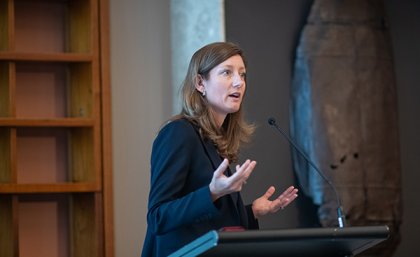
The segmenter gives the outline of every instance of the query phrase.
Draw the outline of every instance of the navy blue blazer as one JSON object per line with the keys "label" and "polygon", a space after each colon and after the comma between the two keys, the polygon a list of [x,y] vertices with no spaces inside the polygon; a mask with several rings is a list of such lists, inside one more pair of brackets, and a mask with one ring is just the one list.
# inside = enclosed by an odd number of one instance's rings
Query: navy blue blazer
{"label": "navy blue blazer", "polygon": [[[236,193],[224,196],[213,202],[211,198],[209,187],[213,174],[222,161],[213,143],[208,140],[202,140],[199,134],[198,128],[185,119],[179,119],[169,123],[162,128],[153,144],[151,159],[151,181],[148,208],[147,221],[148,225],[142,253],[142,257],[166,256],[209,231],[231,226],[241,226],[247,229],[258,229],[258,223],[253,215],[251,206],[244,206],[240,194]],[[226,170],[226,175],[230,176],[230,170]]]}

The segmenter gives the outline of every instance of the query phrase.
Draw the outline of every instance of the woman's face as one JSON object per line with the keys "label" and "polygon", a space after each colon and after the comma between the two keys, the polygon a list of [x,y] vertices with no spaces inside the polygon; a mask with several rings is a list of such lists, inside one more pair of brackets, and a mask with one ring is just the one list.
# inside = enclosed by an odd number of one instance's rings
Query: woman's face
{"label": "woman's face", "polygon": [[246,69],[242,57],[239,55],[235,55],[216,66],[209,72],[208,79],[200,78],[196,89],[201,92],[205,91],[205,97],[214,116],[218,125],[221,126],[227,114],[237,112],[240,108],[242,100],[244,96],[246,85],[245,79],[246,77]]}

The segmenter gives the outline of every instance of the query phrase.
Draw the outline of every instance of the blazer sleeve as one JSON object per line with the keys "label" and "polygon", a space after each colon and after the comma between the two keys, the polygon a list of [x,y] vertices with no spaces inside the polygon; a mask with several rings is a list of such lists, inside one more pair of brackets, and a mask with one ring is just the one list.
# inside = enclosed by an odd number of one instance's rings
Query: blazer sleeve
{"label": "blazer sleeve", "polygon": [[213,203],[208,184],[186,194],[182,190],[187,179],[190,167],[191,158],[195,158],[197,146],[200,140],[193,127],[187,121],[180,120],[171,122],[162,129],[154,142],[152,151],[151,164],[151,184],[147,219],[149,228],[156,234],[163,234],[183,226],[208,220],[218,213],[218,210]]}
{"label": "blazer sleeve", "polygon": [[255,218],[252,208],[252,204],[248,205],[245,206],[245,207],[248,219],[248,229],[259,229],[259,224],[258,219]]}

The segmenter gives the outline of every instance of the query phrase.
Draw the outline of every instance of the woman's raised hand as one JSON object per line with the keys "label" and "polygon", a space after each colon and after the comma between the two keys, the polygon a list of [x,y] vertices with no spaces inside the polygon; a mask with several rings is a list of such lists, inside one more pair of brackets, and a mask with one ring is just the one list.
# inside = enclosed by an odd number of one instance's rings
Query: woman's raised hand
{"label": "woman's raised hand", "polygon": [[211,181],[209,186],[213,201],[214,201],[223,196],[231,193],[241,191],[242,187],[246,182],[256,165],[256,161],[247,160],[241,165],[236,165],[236,172],[228,178],[224,173],[226,169],[227,169],[229,165],[229,161],[225,158],[216,170],[213,175],[212,181]]}

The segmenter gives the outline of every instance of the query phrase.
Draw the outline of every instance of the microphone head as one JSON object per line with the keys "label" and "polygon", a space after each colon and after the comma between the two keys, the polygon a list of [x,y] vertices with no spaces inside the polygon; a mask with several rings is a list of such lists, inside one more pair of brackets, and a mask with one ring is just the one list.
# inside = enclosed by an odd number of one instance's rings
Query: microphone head
{"label": "microphone head", "polygon": [[268,124],[270,125],[274,125],[276,122],[274,118],[270,117],[268,120]]}

